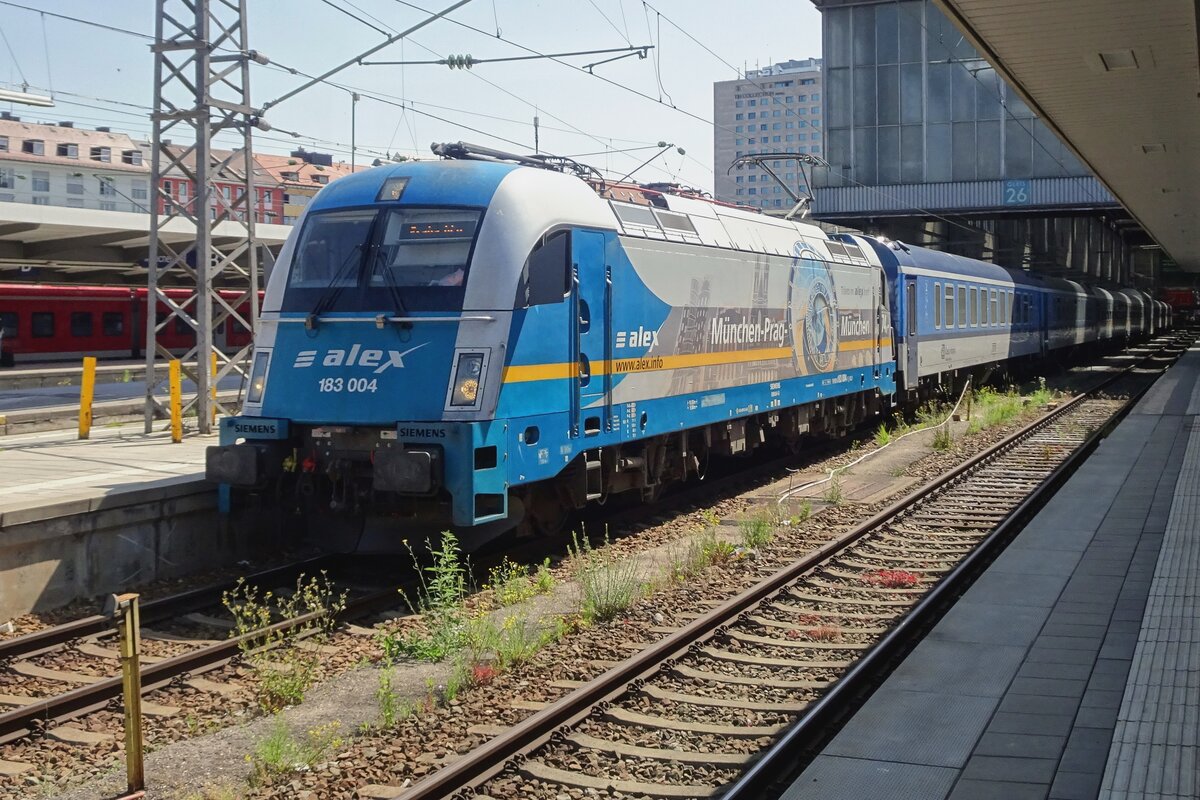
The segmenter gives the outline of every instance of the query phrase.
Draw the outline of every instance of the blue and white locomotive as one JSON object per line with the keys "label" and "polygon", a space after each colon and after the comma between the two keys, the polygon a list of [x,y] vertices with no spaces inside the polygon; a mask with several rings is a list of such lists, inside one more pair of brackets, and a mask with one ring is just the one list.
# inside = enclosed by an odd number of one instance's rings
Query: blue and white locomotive
{"label": "blue and white locomotive", "polygon": [[[226,511],[231,489],[294,505],[306,514],[367,515],[472,531],[481,539],[520,523],[534,530],[556,528],[570,510],[634,489],[649,499],[667,484],[705,474],[710,456],[743,454],[769,441],[795,447],[806,433],[836,434],[981,367],[1016,358],[1040,358],[1058,347],[1086,343],[1093,329],[1135,335],[1151,328],[1140,293],[1136,328],[1130,307],[1086,290],[1056,286],[980,262],[856,236],[829,237],[816,225],[779,219],[669,191],[585,179],[521,157],[507,162],[462,145],[438,150],[463,158],[385,166],[339,179],[313,199],[280,254],[266,291],[243,414],[221,422],[221,446],[209,448],[206,476],[221,485]],[[1059,294],[1081,301],[1056,315]]]}

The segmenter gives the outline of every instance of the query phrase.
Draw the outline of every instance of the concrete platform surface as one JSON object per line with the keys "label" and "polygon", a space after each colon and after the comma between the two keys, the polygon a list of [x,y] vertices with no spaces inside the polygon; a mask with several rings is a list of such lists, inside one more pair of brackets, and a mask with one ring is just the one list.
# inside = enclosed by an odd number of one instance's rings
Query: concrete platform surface
{"label": "concrete platform surface", "polygon": [[1200,574],[1200,426],[1200,347],[1195,347],[1162,377],[1129,415],[785,792],[787,800],[853,800],[873,796],[934,799],[1156,800],[1199,796],[1200,626],[1195,597]]}
{"label": "concrete platform surface", "polygon": [[158,430],[145,435],[140,424],[108,428],[93,428],[89,441],[79,441],[75,430],[16,435],[0,439],[0,529],[20,524],[99,509],[136,491],[145,495],[161,494],[203,481],[205,447],[218,442],[216,433],[204,437],[192,432],[179,445],[171,442],[169,431]]}

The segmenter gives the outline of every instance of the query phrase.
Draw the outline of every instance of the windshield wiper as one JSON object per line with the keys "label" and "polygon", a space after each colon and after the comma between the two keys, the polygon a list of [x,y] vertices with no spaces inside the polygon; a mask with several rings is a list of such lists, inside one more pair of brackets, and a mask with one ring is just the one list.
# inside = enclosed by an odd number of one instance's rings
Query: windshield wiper
{"label": "windshield wiper", "polygon": [[306,328],[313,329],[320,315],[334,303],[340,295],[344,287],[340,283],[353,261],[355,256],[360,254],[364,244],[360,243],[353,246],[327,286],[323,290],[314,307],[306,318],[305,324]]}
{"label": "windshield wiper", "polygon": [[[382,272],[390,295],[395,305],[397,315],[403,315],[407,310],[403,300],[399,285],[395,282],[395,277],[391,269],[384,263]],[[383,261],[382,257],[384,253],[383,247],[378,247],[371,261],[371,265],[368,274],[368,283],[371,276],[375,275],[378,265]]]}

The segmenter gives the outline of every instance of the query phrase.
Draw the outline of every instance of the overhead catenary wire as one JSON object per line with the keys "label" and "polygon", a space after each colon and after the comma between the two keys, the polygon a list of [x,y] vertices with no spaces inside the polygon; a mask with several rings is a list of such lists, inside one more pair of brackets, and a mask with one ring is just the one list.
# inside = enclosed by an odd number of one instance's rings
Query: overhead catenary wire
{"label": "overhead catenary wire", "polygon": [[260,109],[264,111],[326,80],[334,75],[355,64],[436,21],[472,1],[470,0],[458,0],[449,6],[437,12],[428,12],[428,17],[404,30],[387,37],[385,41],[372,47],[355,57],[326,71],[319,76],[312,78],[307,82],[262,105]]}
{"label": "overhead catenary wire", "polygon": [[[153,42],[154,37],[146,33],[69,15],[50,12],[45,12],[46,16],[129,36]],[[324,84],[347,91],[358,91],[365,95],[367,90],[358,89],[314,76],[303,70],[288,66],[278,61],[274,61],[270,64],[266,65],[267,69],[278,70],[310,79],[310,85],[314,82]],[[424,112],[413,105],[425,105],[431,107],[440,107],[435,104],[424,103],[419,101],[412,101],[401,98],[398,101],[400,107],[418,115],[422,114],[490,137],[494,134],[469,126],[461,125],[457,122]],[[569,128],[563,129],[557,129],[550,126],[543,126],[543,129],[552,129],[567,133],[573,133],[595,141],[603,146],[604,140],[577,127],[572,125],[561,118],[549,112],[544,112],[548,116]],[[466,27],[490,38],[497,38],[507,43],[532,53],[537,53],[530,48],[526,48],[504,38],[498,29],[494,37],[491,33],[458,22],[450,17],[446,20]],[[42,10],[10,0],[0,0],[0,5],[16,8],[35,13],[42,13]],[[486,83],[516,99],[533,107],[533,103],[480,76],[476,76]],[[620,84],[565,62],[560,62],[586,74],[590,74],[622,89],[627,88]],[[410,118],[408,128],[413,139],[413,152],[421,152],[416,142],[415,129]],[[376,92],[372,91],[370,99],[386,98],[397,99],[384,92]],[[413,4],[397,0],[397,2],[428,14],[434,13]],[[707,123],[712,124],[703,118],[682,109],[676,109],[681,113]],[[525,146],[504,137],[494,137],[501,141],[520,146]],[[653,100],[649,95],[632,90],[637,95]],[[707,170],[712,169],[694,159],[690,159]],[[475,114],[476,112],[460,109],[461,113]],[[349,7],[358,8],[351,3],[346,3]],[[399,39],[402,49],[405,40]],[[435,52],[421,45],[424,49]],[[380,21],[376,16],[371,18]],[[622,141],[635,141],[633,140],[618,140]],[[276,103],[281,102],[277,98]],[[255,138],[264,138],[260,136]]]}
{"label": "overhead catenary wire", "polygon": [[22,80],[23,84],[28,85],[28,81],[25,75],[18,59],[4,31],[3,26],[0,26],[0,39],[2,39]]}

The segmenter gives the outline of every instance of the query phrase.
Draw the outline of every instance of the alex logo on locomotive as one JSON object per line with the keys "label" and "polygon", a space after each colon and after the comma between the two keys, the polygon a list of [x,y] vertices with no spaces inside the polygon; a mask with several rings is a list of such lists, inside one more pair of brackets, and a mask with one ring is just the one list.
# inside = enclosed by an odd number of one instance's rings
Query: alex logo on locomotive
{"label": "alex logo on locomotive", "polygon": [[[423,347],[428,343],[421,344],[404,351],[372,349],[363,349],[356,343],[348,351],[341,349],[330,349],[323,351],[324,355],[319,359],[322,367],[350,367],[355,366],[373,368],[373,374],[380,374],[392,367],[400,369],[404,368],[404,357]],[[314,365],[322,351],[314,350],[304,350],[298,352],[292,365],[294,369],[308,368]]]}

